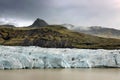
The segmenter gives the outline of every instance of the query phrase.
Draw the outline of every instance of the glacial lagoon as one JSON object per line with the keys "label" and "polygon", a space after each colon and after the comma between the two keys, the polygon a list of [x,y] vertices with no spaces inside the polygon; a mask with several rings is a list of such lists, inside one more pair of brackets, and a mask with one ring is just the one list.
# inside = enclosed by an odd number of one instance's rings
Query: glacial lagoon
{"label": "glacial lagoon", "polygon": [[91,68],[83,69],[84,68],[80,69],[82,68],[77,69],[79,68],[75,69],[36,69],[28,70],[30,69],[25,70],[27,69],[23,70],[24,69],[20,70],[0,70],[0,80],[120,80],[120,69],[116,68],[105,69],[103,68],[93,68],[89,69]]}

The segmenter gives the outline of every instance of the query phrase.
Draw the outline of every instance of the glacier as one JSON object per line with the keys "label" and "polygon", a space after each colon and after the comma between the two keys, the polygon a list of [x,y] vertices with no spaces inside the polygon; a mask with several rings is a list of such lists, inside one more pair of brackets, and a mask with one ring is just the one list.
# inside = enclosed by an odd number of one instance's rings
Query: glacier
{"label": "glacier", "polygon": [[5,69],[36,69],[53,68],[91,68],[110,67],[119,68],[120,66],[120,50],[110,50],[98,49],[94,50],[90,49],[76,49],[62,48],[64,49],[56,48],[44,48],[33,46],[26,47],[16,46],[1,46],[0,44],[0,69],[4,70]]}

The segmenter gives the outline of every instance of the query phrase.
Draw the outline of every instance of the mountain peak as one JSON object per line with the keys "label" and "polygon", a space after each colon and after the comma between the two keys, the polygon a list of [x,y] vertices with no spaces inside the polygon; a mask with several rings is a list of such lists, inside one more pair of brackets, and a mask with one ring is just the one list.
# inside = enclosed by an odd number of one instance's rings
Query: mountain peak
{"label": "mountain peak", "polygon": [[45,21],[39,18],[38,17],[30,27],[43,27],[48,25],[49,24]]}
{"label": "mountain peak", "polygon": [[39,18],[38,18],[34,21],[45,21],[43,20]]}

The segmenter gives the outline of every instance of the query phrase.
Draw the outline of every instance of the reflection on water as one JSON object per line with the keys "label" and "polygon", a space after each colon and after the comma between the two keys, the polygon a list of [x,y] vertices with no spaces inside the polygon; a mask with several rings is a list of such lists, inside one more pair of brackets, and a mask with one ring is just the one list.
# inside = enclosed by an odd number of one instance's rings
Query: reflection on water
{"label": "reflection on water", "polygon": [[120,69],[116,68],[118,69],[113,68],[115,69],[99,69],[95,68],[97,69],[45,69],[29,70],[0,70],[0,80],[120,80]]}

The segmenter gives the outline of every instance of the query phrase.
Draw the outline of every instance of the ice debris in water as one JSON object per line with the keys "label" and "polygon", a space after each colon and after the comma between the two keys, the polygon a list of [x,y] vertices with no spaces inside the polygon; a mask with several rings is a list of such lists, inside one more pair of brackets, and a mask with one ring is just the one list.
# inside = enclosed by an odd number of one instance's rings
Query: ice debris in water
{"label": "ice debris in water", "polygon": [[96,50],[84,49],[70,49],[66,48],[62,49],[50,48],[42,48],[33,46],[27,47],[21,47],[15,46],[17,47],[4,46],[0,46],[0,69],[24,69],[29,68],[27,69],[38,68],[84,68],[101,67],[120,67],[120,50],[106,50],[100,49]]}

